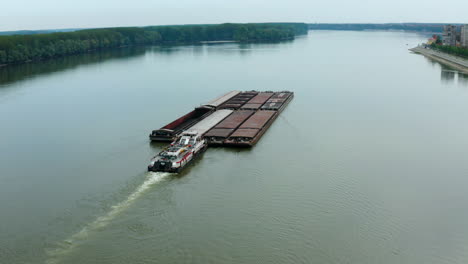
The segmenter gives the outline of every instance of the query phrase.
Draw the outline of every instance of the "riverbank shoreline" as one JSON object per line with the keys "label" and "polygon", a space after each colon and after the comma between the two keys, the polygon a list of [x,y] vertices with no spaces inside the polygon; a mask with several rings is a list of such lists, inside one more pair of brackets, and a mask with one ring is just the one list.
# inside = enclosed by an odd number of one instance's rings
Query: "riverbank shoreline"
{"label": "riverbank shoreline", "polygon": [[464,73],[468,73],[468,60],[458,57],[445,53],[437,51],[428,48],[424,48],[419,46],[408,50],[414,52],[412,53],[420,54],[427,57],[439,62],[443,64],[454,68]]}
{"label": "riverbank shoreline", "polygon": [[70,32],[27,35],[14,35],[0,36],[0,64],[17,64],[69,55],[86,53],[90,50],[101,50],[125,46],[183,44],[199,43],[203,41],[237,41],[241,43],[260,42],[270,42],[294,39],[298,35],[307,34],[308,30],[307,24],[303,23],[225,23],[221,24],[180,25],[162,26],[126,27],[101,28],[81,30]]}

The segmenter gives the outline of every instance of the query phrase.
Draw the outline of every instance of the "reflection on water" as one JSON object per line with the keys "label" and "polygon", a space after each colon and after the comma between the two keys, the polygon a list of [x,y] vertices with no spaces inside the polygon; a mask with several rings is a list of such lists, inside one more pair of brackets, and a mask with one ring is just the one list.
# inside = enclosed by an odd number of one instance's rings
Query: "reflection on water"
{"label": "reflection on water", "polygon": [[446,69],[442,68],[441,71],[441,81],[444,83],[456,83],[462,86],[468,86],[468,74],[465,74],[461,72],[459,72],[455,70],[450,69]]}
{"label": "reflection on water", "polygon": [[455,80],[455,78],[456,72],[451,70],[446,70],[442,69],[441,72],[441,80],[445,82],[454,82]]}
{"label": "reflection on water", "polygon": [[441,63],[437,61],[427,57],[425,57],[428,63],[435,67],[440,67],[441,73],[441,82],[445,84],[454,83],[456,83],[462,86],[468,86],[468,74],[461,72],[456,69]]}
{"label": "reflection on water", "polygon": [[142,56],[145,52],[145,47],[128,47],[130,48],[117,49],[70,56],[62,57],[48,60],[17,65],[12,65],[0,68],[0,86],[13,83],[18,81],[45,74],[54,73],[72,69],[82,65],[89,65],[103,62],[109,60],[126,59],[131,57]]}
{"label": "reflection on water", "polygon": [[157,53],[160,55],[171,55],[178,52],[190,50],[193,55],[203,55],[207,53],[231,53],[234,51],[240,54],[246,54],[250,52],[253,44],[240,44],[234,49],[231,42],[224,44],[205,44],[185,46],[183,45],[167,46],[131,47],[94,52],[84,54],[61,57],[42,61],[16,65],[11,65],[4,67],[0,67],[0,87],[19,81],[46,74],[61,72],[66,70],[75,68],[84,65],[88,65],[101,63],[112,60],[119,60],[142,56],[147,52]]}
{"label": "reflection on water", "polygon": [[458,75],[458,83],[464,85],[468,86],[468,74],[463,73],[459,72]]}

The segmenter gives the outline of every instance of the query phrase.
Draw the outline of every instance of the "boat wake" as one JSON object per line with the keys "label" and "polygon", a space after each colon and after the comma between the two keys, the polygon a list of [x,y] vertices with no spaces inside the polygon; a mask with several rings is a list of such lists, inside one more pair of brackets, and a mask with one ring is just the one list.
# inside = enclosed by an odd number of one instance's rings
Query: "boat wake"
{"label": "boat wake", "polygon": [[46,262],[48,264],[52,264],[59,263],[62,258],[74,250],[79,244],[79,242],[85,240],[92,232],[105,227],[110,223],[110,221],[130,206],[148,189],[155,184],[164,180],[171,173],[149,172],[149,174],[141,185],[123,201],[111,207],[111,210],[106,214],[97,218],[96,220],[88,224],[79,231],[63,241],[55,248],[47,251],[49,258]]}

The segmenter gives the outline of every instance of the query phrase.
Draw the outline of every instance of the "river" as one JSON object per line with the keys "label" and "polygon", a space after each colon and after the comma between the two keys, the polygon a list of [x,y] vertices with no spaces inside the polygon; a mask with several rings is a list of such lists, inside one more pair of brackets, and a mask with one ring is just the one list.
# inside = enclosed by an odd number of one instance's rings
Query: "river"
{"label": "river", "polygon": [[[468,258],[468,161],[468,76],[408,51],[428,37],[417,33],[377,32],[311,31],[293,41],[272,44],[211,44],[169,47],[137,47],[69,57],[37,63],[0,68],[0,263],[88,263],[247,263],[465,263]],[[150,144],[148,134],[198,105],[231,90],[290,90],[295,92],[295,98],[253,149],[210,148],[191,168],[177,175],[145,172],[148,162],[165,144]]]}

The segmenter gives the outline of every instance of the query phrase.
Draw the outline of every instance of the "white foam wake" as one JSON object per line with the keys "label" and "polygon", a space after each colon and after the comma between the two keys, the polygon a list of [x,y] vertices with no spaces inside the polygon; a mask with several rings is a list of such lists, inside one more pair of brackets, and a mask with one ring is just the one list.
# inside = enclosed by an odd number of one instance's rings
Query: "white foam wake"
{"label": "white foam wake", "polygon": [[111,207],[111,210],[106,214],[97,218],[96,220],[88,224],[79,231],[68,238],[61,242],[57,248],[47,251],[49,258],[46,262],[48,264],[54,264],[60,261],[61,257],[65,256],[70,253],[73,249],[77,247],[77,242],[81,241],[87,238],[90,233],[106,226],[110,223],[110,221],[127,208],[137,199],[150,187],[166,178],[171,173],[158,173],[150,172],[145,181],[132,193],[123,201]]}

